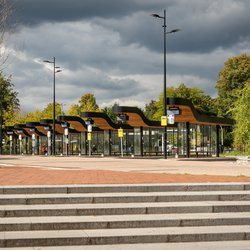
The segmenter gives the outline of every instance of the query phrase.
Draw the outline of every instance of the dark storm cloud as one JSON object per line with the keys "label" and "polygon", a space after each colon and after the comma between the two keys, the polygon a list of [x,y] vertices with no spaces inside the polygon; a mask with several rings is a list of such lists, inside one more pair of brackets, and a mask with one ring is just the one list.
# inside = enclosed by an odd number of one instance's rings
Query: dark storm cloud
{"label": "dark storm cloud", "polygon": [[228,48],[246,38],[249,38],[250,8],[250,0],[217,1],[183,0],[176,1],[170,0],[160,0],[156,1],[144,0],[39,0],[16,0],[16,18],[21,25],[38,25],[44,22],[58,22],[75,21],[85,19],[91,19],[100,26],[113,30],[119,33],[122,39],[122,43],[126,45],[132,43],[136,43],[159,52],[162,51],[162,41],[161,37],[162,33],[162,19],[156,19],[150,16],[151,13],[157,13],[163,16],[163,9],[167,7],[167,23],[169,30],[180,27],[181,31],[175,34],[169,34],[168,39],[168,52],[208,52],[220,47]]}
{"label": "dark storm cloud", "polygon": [[[249,13],[250,9],[250,1],[205,1],[199,1],[192,0],[188,1],[175,1],[175,4],[170,6],[166,3],[167,10],[167,20],[168,30],[178,28],[182,31],[172,34],[167,35],[168,52],[195,52],[199,53],[209,52],[220,47],[228,48],[235,44],[240,42],[245,39],[250,37],[249,29],[250,17]],[[135,12],[129,16],[124,16],[122,22],[115,22],[115,19],[102,19],[96,21],[100,24],[115,30],[121,34],[122,40],[125,44],[134,43],[140,43],[141,45],[157,51],[161,51],[163,46],[161,37],[162,35],[162,19],[156,19],[149,16],[150,12]],[[163,15],[163,10],[156,5],[155,8],[160,15]]]}
{"label": "dark storm cloud", "polygon": [[[155,4],[153,1],[145,0],[146,1],[130,0],[40,0],[12,0],[17,4],[15,4],[17,12],[16,14],[20,20],[20,24],[31,25],[36,25],[42,22],[53,21],[57,22],[72,21],[97,17],[109,18],[110,17],[119,19],[123,16],[128,15],[139,10],[149,10],[154,8]],[[163,1],[158,1],[158,6],[162,7],[165,5]]]}

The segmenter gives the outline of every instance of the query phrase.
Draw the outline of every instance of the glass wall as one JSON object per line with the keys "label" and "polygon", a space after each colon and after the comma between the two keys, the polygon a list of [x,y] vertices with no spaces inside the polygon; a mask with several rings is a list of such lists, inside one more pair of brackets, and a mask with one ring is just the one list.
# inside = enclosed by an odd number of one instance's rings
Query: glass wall
{"label": "glass wall", "polygon": [[[121,155],[121,147],[123,151],[123,155],[150,156],[163,156],[163,128],[141,128],[139,127],[132,130],[124,130],[124,135],[122,139],[122,147],[121,144],[121,140],[118,136],[117,130],[95,131],[92,132],[92,139],[90,143],[91,149],[91,155]],[[195,124],[178,123],[178,127],[167,127],[167,153],[169,157],[179,156],[182,157],[208,157],[216,154],[217,147],[216,146],[217,141],[216,138],[216,126],[211,126]],[[87,139],[87,132],[83,132],[81,133],[70,133],[67,137],[63,135],[56,135],[56,154],[59,155],[68,153],[68,155],[89,155],[89,145]],[[13,142],[13,148],[12,153],[23,154],[45,154],[45,148],[48,155],[51,155],[50,150],[48,147],[48,140],[47,136],[42,136],[36,138],[35,147],[32,144],[32,137],[25,138],[16,136],[16,143]],[[68,151],[66,151],[66,140],[68,137]],[[186,151],[189,147],[190,154]],[[189,133],[186,131],[189,126]],[[186,137],[189,134],[189,138]]]}
{"label": "glass wall", "polygon": [[187,142],[186,140],[187,138],[186,123],[178,123],[178,153],[179,156],[186,156],[187,154]]}

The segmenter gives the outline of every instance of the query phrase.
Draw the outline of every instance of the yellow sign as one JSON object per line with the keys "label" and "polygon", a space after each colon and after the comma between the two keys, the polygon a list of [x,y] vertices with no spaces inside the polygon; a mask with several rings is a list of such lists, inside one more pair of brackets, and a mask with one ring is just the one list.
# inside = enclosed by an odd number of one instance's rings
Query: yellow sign
{"label": "yellow sign", "polygon": [[167,116],[161,116],[161,126],[167,126]]}
{"label": "yellow sign", "polygon": [[118,129],[118,137],[121,138],[123,137],[123,129]]}
{"label": "yellow sign", "polygon": [[92,137],[91,138],[91,133],[89,131],[87,135],[87,140],[90,141],[91,141]]}

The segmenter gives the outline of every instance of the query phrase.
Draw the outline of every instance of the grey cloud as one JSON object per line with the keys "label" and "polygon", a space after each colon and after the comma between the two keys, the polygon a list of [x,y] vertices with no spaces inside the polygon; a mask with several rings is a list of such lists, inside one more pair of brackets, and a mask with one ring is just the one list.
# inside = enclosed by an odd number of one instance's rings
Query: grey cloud
{"label": "grey cloud", "polygon": [[[55,22],[74,21],[84,19],[89,19],[95,17],[104,17],[102,18],[114,17],[118,19],[125,15],[129,15],[133,12],[140,10],[148,10],[153,9],[156,5],[161,8],[167,3],[163,0],[154,2],[146,0],[147,1],[127,0],[69,0],[27,0],[15,0],[16,12],[16,19],[20,21],[21,24],[28,25],[36,25],[42,22],[46,22],[48,21]],[[168,1],[170,5],[172,1]]]}
{"label": "grey cloud", "polygon": [[[37,25],[48,22],[70,22],[82,20],[88,20],[113,31],[119,33],[122,41],[126,45],[136,43],[159,52],[162,51],[162,19],[157,19],[150,17],[151,13],[156,12],[163,16],[163,9],[167,7],[167,24],[169,29],[180,28],[181,32],[174,34],[170,34],[168,38],[168,51],[173,52],[208,52],[221,47],[227,48],[245,38],[250,36],[249,31],[250,15],[248,14],[250,10],[250,1],[246,0],[240,0],[202,1],[192,0],[186,1],[180,0],[176,1],[170,0],[149,1],[135,0],[70,0],[40,0],[36,1],[32,0],[20,0],[16,2],[16,17],[19,23],[25,25]],[[94,35],[98,39],[99,35],[98,30]]]}
{"label": "grey cloud", "polygon": [[[205,4],[201,1],[176,1],[175,4],[168,8],[167,19],[168,31],[178,27],[182,31],[171,35],[170,33],[167,37],[168,51],[173,52],[181,51],[182,52],[209,52],[220,47],[229,48],[235,43],[239,42],[243,39],[250,37],[249,29],[250,17],[249,13],[250,9],[250,1],[209,1]],[[162,19],[154,19],[146,11],[135,12],[129,16],[124,16],[122,21],[118,22],[113,19],[102,19],[96,21],[103,25],[120,33],[123,42],[127,44],[130,43],[137,43],[159,52],[163,50],[163,31],[161,26],[163,23]],[[164,15],[161,9],[160,15]]]}

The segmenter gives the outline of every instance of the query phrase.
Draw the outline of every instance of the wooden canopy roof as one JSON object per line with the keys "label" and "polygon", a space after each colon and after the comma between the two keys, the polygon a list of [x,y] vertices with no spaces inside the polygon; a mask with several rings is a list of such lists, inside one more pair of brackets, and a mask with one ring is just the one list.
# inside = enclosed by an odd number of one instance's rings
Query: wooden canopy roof
{"label": "wooden canopy roof", "polygon": [[87,127],[84,121],[84,120],[79,117],[75,116],[58,116],[58,121],[62,122],[66,122],[70,124],[76,131],[81,132],[85,132],[87,131]]}
{"label": "wooden canopy roof", "polygon": [[156,128],[161,127],[161,122],[159,121],[154,121],[147,119],[143,113],[140,109],[136,107],[121,106],[117,106],[113,108],[113,112],[115,113],[122,114],[126,114],[128,117],[128,124],[134,127],[154,127]]}
{"label": "wooden canopy roof", "polygon": [[132,129],[134,128],[126,124],[119,124],[115,123],[110,119],[106,113],[98,112],[81,112],[81,117],[86,118],[92,119],[93,120],[95,125],[100,128],[104,130],[109,130],[107,129],[116,130],[120,128],[127,129]]}
{"label": "wooden canopy roof", "polygon": [[[189,122],[193,124],[213,125],[230,126],[234,125],[234,120],[226,118],[216,117],[201,114],[198,112],[190,101],[182,98],[167,98],[167,102],[169,109],[178,109],[180,113],[179,115],[175,115],[175,122]],[[135,107],[122,106],[118,106],[113,108],[113,112],[121,114],[126,114],[128,117],[128,124],[134,127],[161,127],[160,121],[154,121],[147,119],[143,113],[139,108]],[[168,125],[170,127],[174,125]]]}
{"label": "wooden canopy roof", "polygon": [[200,114],[195,108],[191,101],[181,98],[167,98],[167,103],[170,109],[173,108],[179,108],[180,112],[180,115],[176,115],[175,117],[175,121],[178,122],[189,122],[193,124],[214,125],[228,126],[232,126],[234,124],[234,120],[226,118],[211,116]]}

